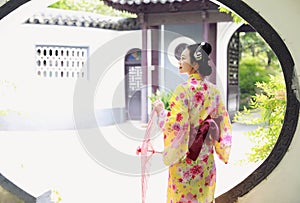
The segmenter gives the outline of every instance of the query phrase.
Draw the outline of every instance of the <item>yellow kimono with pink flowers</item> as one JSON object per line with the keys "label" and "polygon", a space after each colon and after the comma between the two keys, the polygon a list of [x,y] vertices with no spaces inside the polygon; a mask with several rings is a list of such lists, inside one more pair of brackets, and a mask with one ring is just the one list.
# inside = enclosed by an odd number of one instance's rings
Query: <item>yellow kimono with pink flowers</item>
{"label": "yellow kimono with pink flowers", "polygon": [[[187,81],[177,86],[170,100],[170,111],[165,110],[160,112],[158,121],[160,127],[163,131],[164,135],[164,146],[163,159],[165,164],[169,166],[169,173],[167,195],[167,203],[208,203],[213,202],[216,183],[216,168],[214,160],[214,151],[224,163],[228,162],[231,145],[231,139],[232,129],[228,113],[221,99],[221,95],[215,85],[201,78],[200,74],[191,74]],[[193,143],[199,127],[208,116],[215,120],[219,128],[220,134],[220,139],[216,140],[208,133],[197,160],[193,161],[187,157],[189,146]]]}

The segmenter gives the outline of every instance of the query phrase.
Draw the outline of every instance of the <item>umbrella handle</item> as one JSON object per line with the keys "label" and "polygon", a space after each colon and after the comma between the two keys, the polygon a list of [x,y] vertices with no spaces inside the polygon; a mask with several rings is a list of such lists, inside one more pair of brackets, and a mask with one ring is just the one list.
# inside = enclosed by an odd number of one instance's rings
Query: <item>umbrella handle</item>
{"label": "umbrella handle", "polygon": [[[142,150],[140,146],[136,149],[136,153],[137,155],[141,154]],[[157,153],[162,154],[162,152],[153,150],[147,150],[147,152],[151,152],[152,154]]]}

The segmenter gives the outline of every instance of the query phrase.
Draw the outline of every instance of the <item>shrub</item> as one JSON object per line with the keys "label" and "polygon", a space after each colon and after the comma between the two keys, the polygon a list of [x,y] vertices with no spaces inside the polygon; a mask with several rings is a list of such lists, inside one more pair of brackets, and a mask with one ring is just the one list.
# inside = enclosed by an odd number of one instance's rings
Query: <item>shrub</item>
{"label": "shrub", "polygon": [[257,57],[243,57],[240,62],[239,67],[239,75],[240,81],[239,79],[240,100],[240,110],[242,110],[244,106],[249,107],[249,103],[251,96],[256,94],[257,90],[257,87],[255,86],[256,82],[268,82],[269,80],[269,74],[273,74],[273,71],[270,69],[266,69],[263,61]]}
{"label": "shrub", "polygon": [[[250,108],[244,107],[244,111],[238,112],[235,116],[234,121],[237,122],[247,124],[258,124],[258,128],[247,133],[250,139],[254,144],[251,150],[251,153],[248,154],[248,162],[256,162],[265,159],[269,155],[275,144],[280,133],[284,118],[284,114],[286,106],[286,92],[284,80],[282,75],[277,75],[275,76],[269,75],[269,82],[257,82],[256,85],[260,92],[251,97],[250,104]],[[258,113],[258,117],[254,116],[253,117],[254,113]]]}
{"label": "shrub", "polygon": [[159,99],[160,100],[164,103],[164,106],[166,110],[170,110],[169,104],[169,100],[171,99],[173,91],[172,93],[172,91],[168,92],[157,90],[155,94],[154,92],[151,96],[149,96],[150,101],[153,103],[155,101]]}

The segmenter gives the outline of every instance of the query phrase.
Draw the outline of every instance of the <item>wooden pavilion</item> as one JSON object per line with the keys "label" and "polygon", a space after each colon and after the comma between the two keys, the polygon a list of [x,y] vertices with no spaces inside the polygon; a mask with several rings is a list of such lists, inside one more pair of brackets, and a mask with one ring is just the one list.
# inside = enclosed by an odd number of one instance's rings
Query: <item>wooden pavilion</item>
{"label": "wooden pavilion", "polygon": [[[214,64],[216,64],[216,31],[218,22],[225,22],[232,21],[231,15],[226,14],[218,11],[219,6],[208,0],[103,0],[106,4],[116,9],[126,11],[137,14],[142,31],[142,47],[141,56],[142,78],[142,86],[147,87],[148,85],[148,73],[149,73],[148,69],[150,66],[153,70],[151,76],[152,90],[154,93],[160,85],[159,80],[160,75],[159,68],[162,64],[161,64],[159,60],[163,60],[160,55],[159,51],[164,44],[169,43],[163,41],[163,38],[160,33],[162,29],[166,29],[166,25],[170,27],[170,31],[179,33],[185,36],[192,37],[195,42],[203,41],[207,41],[211,43],[213,47],[213,51],[211,57]],[[147,109],[148,105],[147,101],[148,97],[147,88],[142,88],[141,91],[141,119],[143,122],[147,122],[148,113]],[[211,82],[216,83],[216,72],[215,69],[209,79]],[[148,58],[147,50],[151,50],[151,59]],[[149,44],[149,38],[151,38],[151,43]],[[171,65],[167,63],[163,65]],[[183,29],[188,31],[183,32]],[[152,30],[149,33],[148,30]]]}

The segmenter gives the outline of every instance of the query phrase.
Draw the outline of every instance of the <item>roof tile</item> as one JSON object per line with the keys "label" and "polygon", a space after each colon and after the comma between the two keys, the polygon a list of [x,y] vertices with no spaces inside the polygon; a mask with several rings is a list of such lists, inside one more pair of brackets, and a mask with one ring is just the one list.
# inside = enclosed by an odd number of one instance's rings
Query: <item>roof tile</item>
{"label": "roof tile", "polygon": [[125,18],[106,16],[91,13],[74,11],[69,11],[49,8],[44,11],[39,13],[34,14],[33,16],[27,19],[25,23],[30,24],[56,25],[65,26],[87,27],[96,28],[108,29],[117,30],[136,30],[141,28],[136,18]]}

